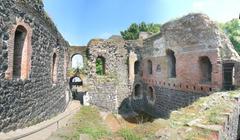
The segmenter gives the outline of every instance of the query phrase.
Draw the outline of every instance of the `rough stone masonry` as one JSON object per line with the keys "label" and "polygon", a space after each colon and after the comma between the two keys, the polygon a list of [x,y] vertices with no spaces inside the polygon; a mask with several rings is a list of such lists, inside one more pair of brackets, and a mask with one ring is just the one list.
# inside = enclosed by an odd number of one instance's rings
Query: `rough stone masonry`
{"label": "rough stone masonry", "polygon": [[[67,75],[67,70],[70,66],[72,55],[79,54],[84,55],[85,69],[85,78],[81,77],[83,84],[89,93],[91,104],[99,107],[105,110],[116,112],[125,107],[133,109],[135,111],[142,111],[157,117],[168,117],[172,111],[190,104],[200,97],[222,89],[231,90],[240,85],[240,59],[229,40],[207,16],[202,14],[190,14],[177,20],[171,21],[163,25],[160,33],[155,35],[149,36],[143,33],[138,40],[126,41],[116,35],[106,40],[100,39],[92,39],[87,46],[81,49],[76,49],[70,48],[69,44],[65,41],[43,9],[43,3],[39,0],[0,0],[0,35],[1,39],[0,44],[0,131],[5,132],[33,125],[50,118],[63,111],[69,101],[69,97],[67,90],[69,86],[67,81],[73,77]],[[98,59],[101,60],[102,75],[97,74],[98,69],[96,64]],[[126,100],[130,101],[125,104]]]}
{"label": "rough stone masonry", "polygon": [[206,15],[200,14],[190,14],[177,20],[171,21],[163,25],[160,33],[147,38],[143,41],[143,45],[138,52],[133,51],[132,55],[137,55],[137,58],[130,60],[132,64],[138,64],[140,68],[139,72],[135,73],[135,77],[133,86],[133,101],[143,101],[142,106],[138,105],[136,106],[141,110],[145,110],[157,116],[167,117],[171,111],[190,104],[198,98],[210,94],[214,91],[225,90],[231,90],[240,85],[239,81],[240,69],[239,64],[240,58],[227,37],[219,28],[216,23],[210,20]]}
{"label": "rough stone masonry", "polygon": [[[206,15],[200,14],[190,14],[177,20],[171,21],[163,25],[159,34],[153,35],[148,37],[144,34],[139,40],[125,41],[119,37],[114,36],[107,40],[97,39],[91,40],[87,46],[89,58],[87,67],[89,67],[88,76],[86,82],[89,87],[89,91],[92,103],[105,109],[114,111],[113,110],[121,106],[124,98],[129,96],[131,109],[147,112],[152,115],[158,117],[167,117],[172,111],[190,104],[200,97],[208,95],[215,91],[223,90],[231,90],[240,85],[239,80],[239,66],[240,58],[227,37],[218,27],[217,24],[210,20]],[[100,76],[96,74],[96,61],[98,57],[104,58],[104,62],[105,74]]]}
{"label": "rough stone masonry", "polygon": [[23,1],[15,0],[0,0],[0,39],[1,37],[0,46],[0,131],[6,132],[12,130],[29,126],[40,122],[58,114],[64,110],[67,103],[65,90],[66,92],[65,75],[64,55],[66,49],[69,45],[62,37],[51,20],[44,11],[42,2],[37,0],[27,0]]}

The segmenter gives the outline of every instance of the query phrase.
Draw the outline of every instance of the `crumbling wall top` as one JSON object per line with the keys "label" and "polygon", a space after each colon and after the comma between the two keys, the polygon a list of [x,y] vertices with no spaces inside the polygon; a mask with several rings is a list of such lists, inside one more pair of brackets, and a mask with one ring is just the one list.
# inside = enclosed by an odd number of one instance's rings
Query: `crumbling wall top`
{"label": "crumbling wall top", "polygon": [[240,60],[239,56],[235,50],[229,39],[218,26],[214,21],[210,20],[210,19],[207,15],[199,13],[192,13],[194,14],[189,14],[181,18],[174,20],[168,22],[163,25],[160,33],[152,36],[151,37],[144,40],[145,47],[154,47],[154,42],[157,40],[161,39],[161,42],[164,42],[166,48],[173,48],[173,50],[180,51],[189,51],[187,50],[204,51],[202,50],[209,51],[214,50],[218,52],[219,52],[219,56],[224,60],[234,59],[236,60]]}

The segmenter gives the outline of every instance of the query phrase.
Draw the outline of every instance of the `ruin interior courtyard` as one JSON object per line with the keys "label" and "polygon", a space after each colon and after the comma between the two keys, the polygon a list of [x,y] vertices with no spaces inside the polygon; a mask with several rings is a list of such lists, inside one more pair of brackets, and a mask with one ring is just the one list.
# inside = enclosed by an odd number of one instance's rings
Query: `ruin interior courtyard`
{"label": "ruin interior courtyard", "polygon": [[[160,33],[152,34],[141,32],[137,40],[125,40],[120,36],[114,35],[107,39],[91,39],[86,46],[70,46],[58,30],[53,22],[47,15],[42,2],[37,0],[0,0],[0,121],[0,140],[5,139],[40,140],[45,134],[34,135],[56,124],[58,125],[50,134],[58,131],[57,128],[65,127],[67,123],[61,121],[69,120],[80,110],[85,106],[97,108],[102,113],[110,113],[128,123],[139,123],[133,118],[141,117],[149,118],[141,123],[169,120],[170,124],[156,131],[150,139],[203,139],[235,140],[240,138],[240,126],[239,122],[240,108],[240,93],[238,89],[240,85],[240,57],[229,39],[213,20],[204,14],[193,13],[168,22],[162,25]],[[72,67],[74,57],[82,57],[81,69]],[[221,122],[206,121],[209,114],[220,118]],[[74,101],[79,106],[68,112],[67,111]],[[207,111],[214,110],[216,106],[221,107],[220,112],[214,113]],[[118,136],[110,139],[127,140],[128,138]],[[79,133],[77,138],[71,139],[81,139],[80,135],[86,133]],[[86,140],[92,138],[88,136],[84,136]],[[75,100],[81,100],[81,104]],[[174,119],[174,113],[178,117]],[[195,129],[199,132],[195,135]],[[204,136],[200,132],[206,132]],[[188,133],[194,134],[190,137]]]}

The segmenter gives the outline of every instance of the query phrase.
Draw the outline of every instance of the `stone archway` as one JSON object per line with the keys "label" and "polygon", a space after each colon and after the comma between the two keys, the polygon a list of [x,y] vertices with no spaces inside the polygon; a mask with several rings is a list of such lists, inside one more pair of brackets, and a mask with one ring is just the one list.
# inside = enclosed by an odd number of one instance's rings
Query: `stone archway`
{"label": "stone archway", "polygon": [[[85,56],[86,58],[87,56],[87,47],[85,46],[70,46],[72,47],[68,48],[67,55],[67,63],[68,61],[67,66],[67,68],[70,69],[72,68],[72,60],[74,57],[75,56],[81,55],[82,57],[82,63],[84,67]],[[72,75],[68,77],[74,76]]]}
{"label": "stone archway", "polygon": [[69,79],[69,84],[72,94],[73,99],[75,100],[79,100],[82,105],[83,103],[83,99],[84,93],[82,89],[83,83],[83,81],[81,77],[77,76],[74,76]]}
{"label": "stone archway", "polygon": [[77,69],[78,68],[83,68],[84,65],[83,60],[83,56],[81,54],[77,53],[75,55],[74,53],[71,57],[71,68]]}

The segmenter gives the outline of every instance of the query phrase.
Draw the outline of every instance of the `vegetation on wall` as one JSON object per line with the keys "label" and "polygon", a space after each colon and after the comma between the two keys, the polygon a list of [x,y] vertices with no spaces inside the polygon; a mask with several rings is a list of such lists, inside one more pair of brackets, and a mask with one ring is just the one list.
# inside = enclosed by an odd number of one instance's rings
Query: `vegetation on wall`
{"label": "vegetation on wall", "polygon": [[102,57],[98,57],[96,60],[96,71],[97,75],[104,75],[105,74],[105,70],[104,65],[105,65],[105,61]]}
{"label": "vegetation on wall", "polygon": [[238,53],[240,54],[240,20],[238,19],[234,19],[230,21],[225,23],[220,23],[219,25],[222,30],[227,34],[230,40]]}
{"label": "vegetation on wall", "polygon": [[135,23],[132,23],[128,29],[120,32],[122,37],[124,38],[122,39],[129,40],[135,40],[139,38],[139,33],[141,32],[145,32],[156,33],[160,32],[160,29],[161,25],[159,24],[152,24],[154,23],[147,24],[144,22],[143,22],[139,24]]}

